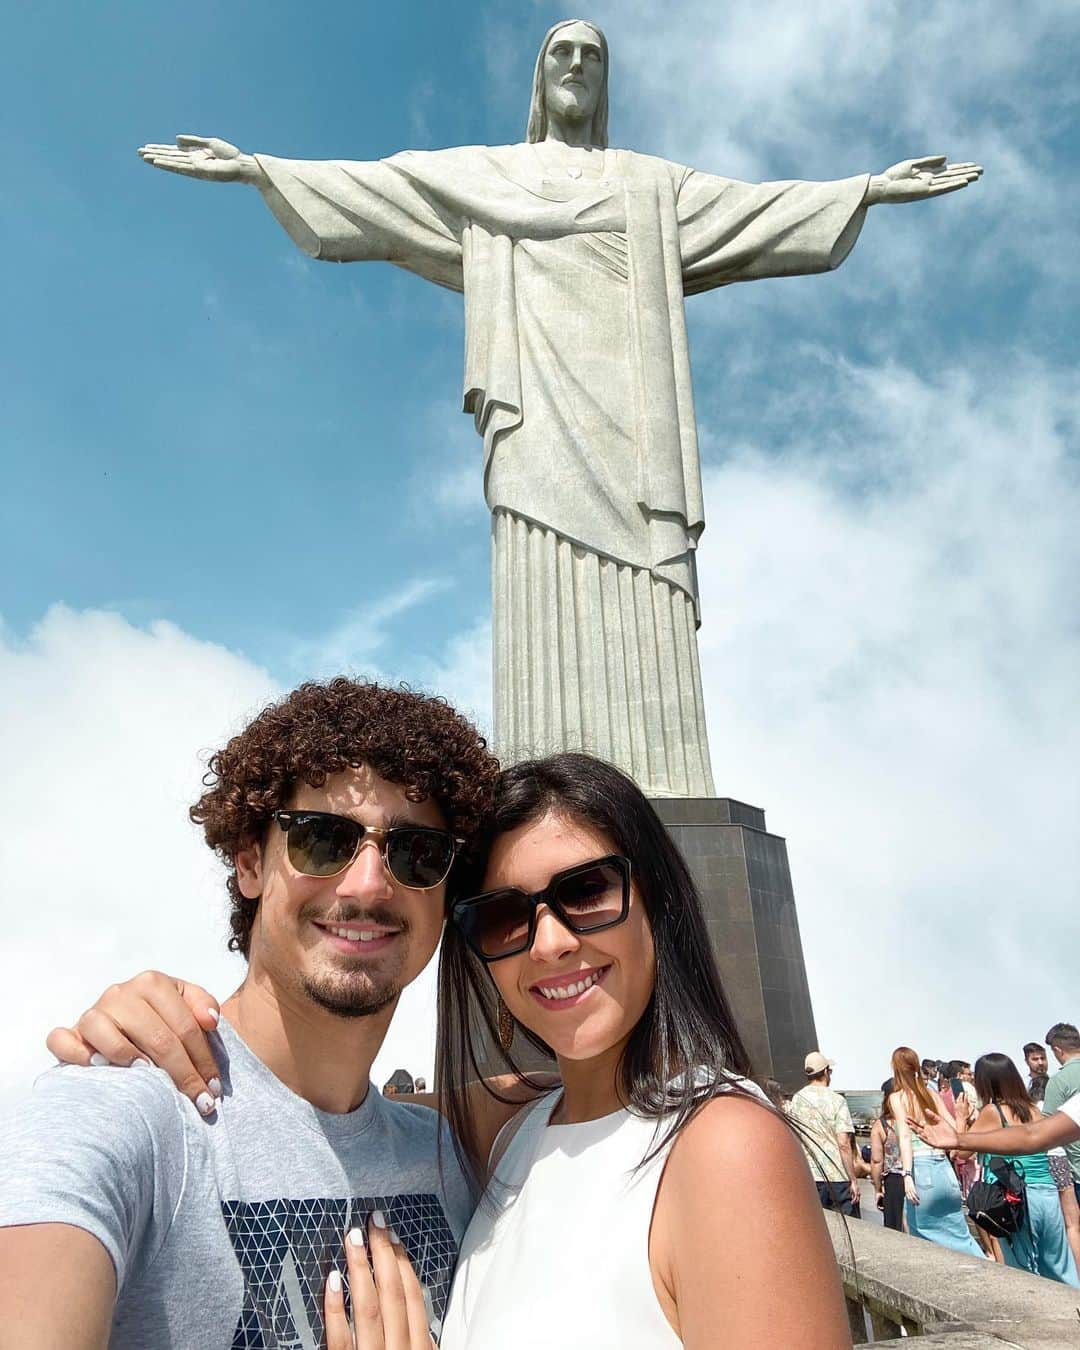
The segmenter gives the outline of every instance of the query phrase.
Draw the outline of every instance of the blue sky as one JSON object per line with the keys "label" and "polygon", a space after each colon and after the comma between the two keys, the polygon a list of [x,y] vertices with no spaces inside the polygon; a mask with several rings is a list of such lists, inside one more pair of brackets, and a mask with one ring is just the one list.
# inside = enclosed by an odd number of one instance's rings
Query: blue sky
{"label": "blue sky", "polygon": [[[1076,933],[1077,505],[1078,158],[1075,80],[1080,10],[1075,3],[905,5],[849,0],[820,10],[773,0],[668,5],[610,1],[592,8],[612,43],[612,141],[742,179],[839,177],[938,150],[986,165],[983,183],[932,204],[874,209],[854,253],[836,275],[730,288],[688,303],[708,516],[702,549],[703,665],[718,791],[761,803],[789,842],[823,1047],[869,1083],[898,1039],[969,1057],[998,1033],[1010,1047],[1068,1016]],[[25,769],[0,797],[9,821],[79,814],[88,795],[129,796],[131,762],[159,786],[141,795],[141,858],[162,896],[195,895],[213,929],[138,918],[147,878],[95,867],[95,838],[75,825],[58,861],[79,860],[77,887],[46,879],[10,835],[4,855],[31,904],[61,905],[94,961],[46,959],[30,919],[14,933],[28,962],[52,971],[16,997],[27,1021],[25,1064],[37,1061],[31,1013],[46,1026],[128,967],[179,962],[224,993],[218,881],[182,820],[203,751],[277,689],[342,667],[426,683],[487,718],[488,533],[471,422],[461,414],[461,299],[384,265],[327,266],[302,257],[249,188],[188,182],[141,164],[135,147],[192,131],[283,156],[373,158],[399,149],[520,139],[536,45],[560,11],[547,4],[358,6],[231,3],[186,19],[116,0],[106,6],[20,6],[7,20],[4,85],[19,126],[6,140],[6,311],[0,351],[5,493],[0,500],[0,679],[4,737]],[[1004,975],[1010,925],[1020,915],[1039,954],[1007,1025],[988,1016],[975,994],[925,978],[976,952]],[[857,976],[882,948],[898,961],[896,997],[922,1009],[913,1026],[863,1015]],[[422,1060],[421,1010],[393,1051]],[[835,986],[836,946],[851,954],[852,989]],[[960,1046],[930,1044],[937,1025],[955,1027]]]}

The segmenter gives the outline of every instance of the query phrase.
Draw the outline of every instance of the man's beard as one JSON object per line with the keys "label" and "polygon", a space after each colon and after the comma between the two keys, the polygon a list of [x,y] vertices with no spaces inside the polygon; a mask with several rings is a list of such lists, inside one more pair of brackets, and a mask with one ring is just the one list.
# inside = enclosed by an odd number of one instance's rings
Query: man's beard
{"label": "man's beard", "polygon": [[[402,990],[398,969],[373,974],[362,968],[353,969],[337,967],[315,971],[300,978],[300,985],[304,993],[313,1003],[335,1016],[345,1019],[361,1018],[378,1014],[397,1000]],[[398,927],[401,935],[399,941],[408,944],[409,924],[391,910],[376,906],[368,909],[362,914],[348,906],[340,912],[334,911],[323,917],[324,921],[361,927],[365,918],[374,923]]]}
{"label": "man's beard", "polygon": [[373,987],[370,982],[356,983],[346,975],[340,976],[307,976],[302,979],[301,984],[305,995],[318,1006],[335,1016],[345,1019],[360,1018],[377,1014],[395,1001],[401,993],[401,987],[396,979],[389,979],[385,985]]}

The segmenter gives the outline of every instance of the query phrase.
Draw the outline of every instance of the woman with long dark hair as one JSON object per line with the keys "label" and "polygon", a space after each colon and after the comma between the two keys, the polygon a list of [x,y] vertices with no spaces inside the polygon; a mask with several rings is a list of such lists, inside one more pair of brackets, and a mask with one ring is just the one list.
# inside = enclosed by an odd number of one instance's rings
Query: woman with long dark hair
{"label": "woman with long dark hair", "polygon": [[[1006,1156],[1023,1178],[1026,1197],[1025,1224],[1009,1239],[1000,1239],[1000,1248],[1005,1263],[1080,1288],[1075,1261],[1069,1245],[1056,1186],[1046,1152]],[[1032,1100],[1013,1061],[1005,1053],[993,1052],[980,1057],[975,1064],[974,1077],[976,1092],[984,1105],[970,1128],[974,1130],[1003,1128],[1017,1124],[1027,1124],[1040,1118],[1039,1108]],[[968,1128],[966,1118],[957,1121],[957,1134],[962,1143]],[[981,1154],[980,1161],[985,1169],[990,1155]]]}
{"label": "woman with long dark hair", "polygon": [[[465,1238],[443,1338],[443,1347],[632,1346],[750,1344],[763,1335],[808,1347],[850,1343],[835,1263],[803,1157],[790,1126],[747,1086],[750,1067],[716,970],[697,893],[684,861],[649,803],[625,774],[586,755],[566,754],[509,768],[501,778],[491,819],[480,842],[475,894],[453,903],[440,961],[440,1072],[445,1083],[479,1076],[481,1042],[500,1044],[510,1069],[523,1078],[518,1049],[528,1047],[558,1066],[563,1086],[520,1111],[496,1143],[484,1196]],[[444,1106],[467,1162],[481,1153],[462,1097],[450,1093]],[[555,1298],[558,1322],[520,1316]],[[779,1302],[766,1292],[782,1267],[786,1297]],[[757,1288],[769,1309],[754,1310]]]}
{"label": "woman with long dark hair", "polygon": [[924,1123],[929,1116],[954,1121],[938,1092],[926,1083],[918,1056],[910,1047],[900,1046],[892,1054],[894,1090],[888,1099],[888,1107],[899,1141],[905,1192],[905,1217],[909,1233],[961,1252],[980,1257],[985,1255],[967,1228],[958,1180],[946,1153],[925,1144],[908,1126],[909,1118]]}

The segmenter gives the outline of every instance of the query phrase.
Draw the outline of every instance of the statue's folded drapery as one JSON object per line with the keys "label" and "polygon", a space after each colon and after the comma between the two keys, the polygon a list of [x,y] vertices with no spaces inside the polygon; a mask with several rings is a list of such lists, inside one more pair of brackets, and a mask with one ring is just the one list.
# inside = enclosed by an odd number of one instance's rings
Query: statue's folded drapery
{"label": "statue's folded drapery", "polygon": [[623,766],[653,795],[709,795],[712,791],[696,645],[697,589],[693,554],[704,523],[683,296],[734,282],[825,271],[841,263],[861,229],[867,176],[829,183],[743,184],[623,150],[599,152],[600,176],[561,180],[547,172],[541,145],[405,153],[373,163],[290,161],[260,155],[266,201],[297,244],[314,257],[337,261],[384,260],[466,294],[464,403],[484,440],[484,492],[493,515],[496,749],[506,761],[565,748],[588,748]]}

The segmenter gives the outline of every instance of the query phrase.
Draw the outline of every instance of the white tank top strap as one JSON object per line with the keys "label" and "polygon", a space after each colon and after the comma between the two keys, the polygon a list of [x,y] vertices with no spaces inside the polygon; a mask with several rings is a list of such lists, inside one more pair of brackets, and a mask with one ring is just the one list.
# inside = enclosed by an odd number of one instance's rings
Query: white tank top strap
{"label": "white tank top strap", "polygon": [[[533,1102],[524,1105],[505,1122],[495,1137],[488,1158],[488,1177],[492,1176],[506,1160],[509,1167],[513,1161],[505,1158],[520,1135],[532,1139],[545,1128],[560,1094],[560,1089],[541,1096]],[[526,1143],[519,1146],[518,1152],[524,1151],[531,1156],[531,1147]]]}

